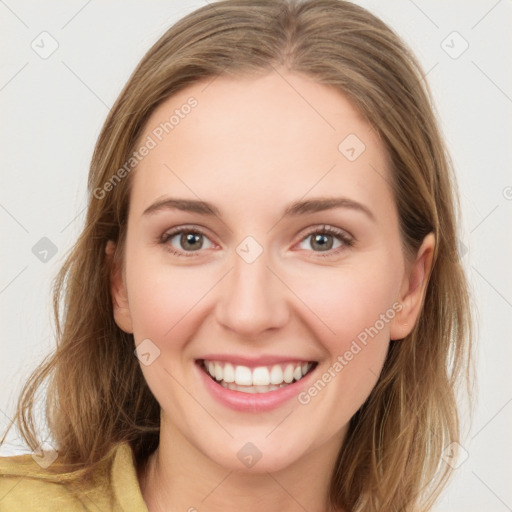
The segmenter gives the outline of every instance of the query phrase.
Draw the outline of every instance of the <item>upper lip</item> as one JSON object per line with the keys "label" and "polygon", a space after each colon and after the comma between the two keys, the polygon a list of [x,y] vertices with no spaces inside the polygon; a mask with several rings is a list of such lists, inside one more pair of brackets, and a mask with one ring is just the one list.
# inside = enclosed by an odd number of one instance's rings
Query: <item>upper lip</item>
{"label": "upper lip", "polygon": [[217,361],[228,362],[235,365],[242,365],[250,367],[265,366],[269,366],[275,364],[290,362],[300,362],[304,363],[311,362],[316,362],[315,360],[302,357],[296,357],[288,355],[284,356],[278,355],[261,355],[257,357],[250,357],[242,355],[226,354],[208,354],[198,358],[198,360]]}

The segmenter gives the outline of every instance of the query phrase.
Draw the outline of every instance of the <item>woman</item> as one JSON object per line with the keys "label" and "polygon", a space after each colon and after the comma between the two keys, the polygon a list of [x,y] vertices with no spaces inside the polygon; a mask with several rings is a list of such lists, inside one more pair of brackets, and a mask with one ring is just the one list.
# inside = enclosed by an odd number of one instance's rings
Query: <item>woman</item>
{"label": "woman", "polygon": [[[282,1],[226,0],[200,8],[170,28],[141,61],[108,116],[94,152],[89,178],[90,199],[86,225],[56,282],[55,309],[58,328],[58,350],[32,375],[19,400],[17,420],[26,443],[36,452],[41,443],[30,421],[33,394],[49,376],[47,414],[55,455],[42,454],[43,465],[26,456],[6,458],[0,462],[0,503],[8,510],[52,509],[56,503],[71,511],[93,506],[103,510],[280,510],[339,511],[428,510],[447,479],[450,467],[441,461],[442,452],[460,437],[455,395],[456,383],[467,371],[470,335],[469,299],[465,277],[455,253],[457,230],[455,183],[419,65],[397,36],[383,23],[361,7],[339,0]],[[59,297],[66,304],[64,320],[59,324]]]}

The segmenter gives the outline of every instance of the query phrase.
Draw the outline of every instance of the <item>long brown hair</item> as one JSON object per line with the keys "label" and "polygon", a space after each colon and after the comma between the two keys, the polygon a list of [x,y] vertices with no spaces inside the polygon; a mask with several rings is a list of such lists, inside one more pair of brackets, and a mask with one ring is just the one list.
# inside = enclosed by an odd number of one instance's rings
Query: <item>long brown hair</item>
{"label": "long brown hair", "polygon": [[117,258],[122,258],[130,192],[131,174],[118,172],[129,160],[152,112],[163,100],[193,83],[225,74],[233,77],[267,73],[278,67],[313,78],[316,82],[338,88],[365,117],[382,139],[391,158],[394,194],[399,214],[404,251],[413,255],[429,232],[435,233],[436,245],[433,266],[420,317],[408,338],[392,342],[381,376],[366,402],[351,420],[348,435],[340,451],[331,482],[330,502],[333,508],[353,511],[428,510],[445,483],[451,467],[441,462],[441,454],[448,444],[459,439],[460,424],[456,401],[457,383],[469,372],[471,331],[470,301],[467,282],[457,254],[459,208],[453,170],[437,124],[431,94],[415,57],[387,25],[363,8],[344,0],[224,0],[204,6],[175,23],[153,46],[138,65],[108,115],[95,148],[88,181],[89,201],[85,227],[56,279],[54,293],[57,348],[36,368],[21,392],[15,418],[22,436],[32,451],[40,445],[33,419],[34,396],[47,378],[46,420],[59,457],[47,470],[89,475],[119,442],[129,442],[139,464],[159,446],[160,407],[146,383],[134,353],[134,336],[125,333],[114,323],[109,285],[110,268],[104,251],[108,240],[117,241]]}

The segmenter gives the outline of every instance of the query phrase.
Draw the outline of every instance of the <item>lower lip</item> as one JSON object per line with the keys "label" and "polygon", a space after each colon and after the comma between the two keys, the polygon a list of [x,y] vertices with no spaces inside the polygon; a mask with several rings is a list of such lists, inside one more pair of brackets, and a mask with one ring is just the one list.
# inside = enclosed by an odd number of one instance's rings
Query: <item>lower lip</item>
{"label": "lower lip", "polygon": [[196,362],[197,369],[206,387],[211,394],[217,401],[226,406],[238,411],[249,412],[260,412],[269,411],[277,408],[289,400],[297,396],[307,385],[316,369],[311,370],[307,375],[296,382],[282,388],[264,393],[246,393],[225,388],[216,381],[213,380],[203,369],[201,362]]}

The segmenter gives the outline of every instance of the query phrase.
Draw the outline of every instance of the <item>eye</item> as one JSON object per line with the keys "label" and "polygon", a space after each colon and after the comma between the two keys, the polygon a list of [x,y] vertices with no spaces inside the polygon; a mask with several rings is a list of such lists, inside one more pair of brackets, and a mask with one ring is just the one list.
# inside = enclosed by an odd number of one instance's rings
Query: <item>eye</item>
{"label": "eye", "polygon": [[206,235],[202,231],[195,227],[193,228],[182,227],[174,229],[163,234],[160,240],[160,243],[164,244],[167,250],[173,254],[179,256],[196,256],[192,254],[201,250],[215,246]]}
{"label": "eye", "polygon": [[308,233],[299,245],[300,248],[308,250],[312,249],[314,252],[325,253],[318,256],[331,256],[339,253],[345,247],[351,247],[354,243],[354,239],[345,232],[340,229],[325,225],[319,229],[318,227]]}
{"label": "eye", "polygon": [[[181,226],[166,232],[159,238],[159,243],[164,245],[167,251],[179,257],[185,257],[198,256],[202,249],[207,249],[216,246],[206,235],[202,230],[196,227]],[[317,227],[309,232],[302,240],[299,245],[299,249],[312,250],[319,256],[323,257],[336,255],[345,248],[350,247],[354,244],[354,239],[341,229],[325,225],[321,228]]]}

